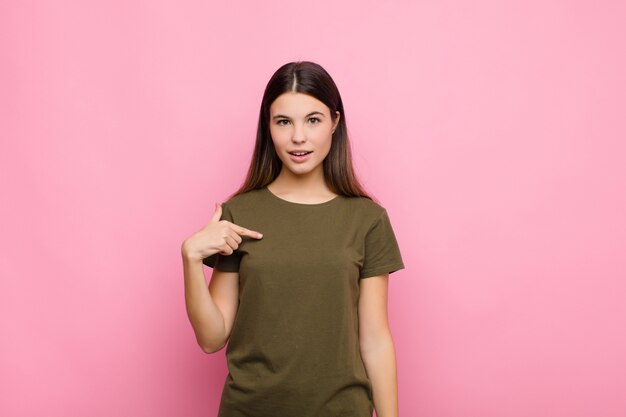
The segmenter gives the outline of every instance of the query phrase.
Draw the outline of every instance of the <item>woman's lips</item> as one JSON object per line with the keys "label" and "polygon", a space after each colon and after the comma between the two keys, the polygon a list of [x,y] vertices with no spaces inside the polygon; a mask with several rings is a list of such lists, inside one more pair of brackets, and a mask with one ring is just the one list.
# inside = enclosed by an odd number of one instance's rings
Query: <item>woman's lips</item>
{"label": "woman's lips", "polygon": [[312,152],[311,150],[310,152],[304,155],[300,155],[300,156],[289,153],[291,160],[293,160],[295,162],[303,162],[309,159],[310,156]]}

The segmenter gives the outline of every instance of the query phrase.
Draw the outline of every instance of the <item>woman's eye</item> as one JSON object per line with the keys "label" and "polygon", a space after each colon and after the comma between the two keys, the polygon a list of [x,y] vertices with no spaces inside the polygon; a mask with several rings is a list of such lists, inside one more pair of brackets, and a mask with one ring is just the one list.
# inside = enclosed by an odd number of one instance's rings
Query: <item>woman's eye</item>
{"label": "woman's eye", "polygon": [[[289,122],[290,121],[286,119],[282,119],[275,122],[280,126],[284,126],[288,124]],[[313,117],[308,119],[312,124],[317,124],[321,122],[321,120],[320,119],[316,117]]]}

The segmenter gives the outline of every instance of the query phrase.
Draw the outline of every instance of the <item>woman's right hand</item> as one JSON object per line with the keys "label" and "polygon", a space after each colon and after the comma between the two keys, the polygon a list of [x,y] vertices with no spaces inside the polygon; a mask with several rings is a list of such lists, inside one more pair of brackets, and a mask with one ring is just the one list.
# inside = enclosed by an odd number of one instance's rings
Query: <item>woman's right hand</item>
{"label": "woman's right hand", "polygon": [[220,220],[222,213],[222,209],[221,204],[216,204],[216,209],[208,224],[201,229],[190,236],[183,242],[181,250],[183,255],[189,259],[201,260],[217,253],[224,255],[231,255],[238,247],[242,240],[241,236],[247,236],[258,239],[262,238],[262,234],[256,231],[250,230],[226,220]]}

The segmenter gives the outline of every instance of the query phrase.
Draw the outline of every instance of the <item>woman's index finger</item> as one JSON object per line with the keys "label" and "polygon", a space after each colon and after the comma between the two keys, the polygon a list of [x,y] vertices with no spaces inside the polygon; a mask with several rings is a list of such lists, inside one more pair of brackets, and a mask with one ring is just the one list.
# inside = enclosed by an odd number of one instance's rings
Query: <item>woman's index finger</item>
{"label": "woman's index finger", "polygon": [[260,233],[256,231],[250,230],[240,226],[233,223],[233,228],[238,235],[243,235],[258,239],[263,237],[264,236]]}

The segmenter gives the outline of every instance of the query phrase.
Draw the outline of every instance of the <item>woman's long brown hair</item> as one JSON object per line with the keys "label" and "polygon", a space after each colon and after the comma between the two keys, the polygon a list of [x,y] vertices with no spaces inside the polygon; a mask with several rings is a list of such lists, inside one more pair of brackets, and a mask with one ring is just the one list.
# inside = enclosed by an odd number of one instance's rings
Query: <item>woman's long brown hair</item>
{"label": "woman's long brown hair", "polygon": [[308,61],[299,61],[286,64],[279,68],[273,75],[266,86],[261,105],[258,123],[255,146],[247,176],[242,185],[231,197],[252,190],[262,188],[272,182],[280,173],[282,166],[282,162],[276,153],[269,129],[269,108],[276,98],[286,92],[294,92],[307,94],[323,102],[330,110],[331,118],[334,122],[337,116],[335,111],[340,111],[340,120],[332,136],[332,143],[328,154],[323,162],[324,178],[328,187],[336,194],[352,197],[363,197],[374,200],[363,188],[356,176],[353,168],[345,114],[341,97],[336,85],[328,72],[318,64]]}

